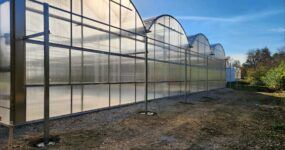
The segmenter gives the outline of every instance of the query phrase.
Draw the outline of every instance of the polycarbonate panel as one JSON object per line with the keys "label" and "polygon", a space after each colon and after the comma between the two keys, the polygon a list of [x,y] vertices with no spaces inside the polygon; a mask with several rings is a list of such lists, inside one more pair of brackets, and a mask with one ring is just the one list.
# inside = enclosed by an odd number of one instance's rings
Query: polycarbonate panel
{"label": "polycarbonate panel", "polygon": [[83,41],[82,26],[79,26],[78,23],[81,23],[81,18],[77,16],[73,15],[72,18],[75,23],[72,23],[72,46],[78,47],[82,47],[83,45]]}
{"label": "polycarbonate panel", "polygon": [[155,98],[155,83],[148,83],[148,100],[154,100]]}
{"label": "polycarbonate panel", "polygon": [[[144,84],[138,83],[140,84],[136,84],[136,102],[140,102],[145,100],[145,84],[143,83]],[[150,93],[151,89],[153,90],[153,87],[152,89],[149,83],[149,88],[150,88],[148,96],[150,97],[148,97],[149,99],[152,98],[153,100],[153,92]]]}
{"label": "polycarbonate panel", "polygon": [[111,3],[110,15],[111,25],[116,27],[120,27],[120,6],[118,4],[114,3],[111,2],[113,1],[110,1]]}
{"label": "polycarbonate panel", "polygon": [[84,52],[84,82],[89,83],[97,83],[108,82],[108,55],[95,53],[88,52]]}
{"label": "polycarbonate panel", "polygon": [[[26,84],[30,84],[43,85],[44,79],[44,52],[43,47],[42,45],[32,44],[27,43],[26,46]],[[61,67],[60,65],[59,67]]]}
{"label": "polycarbonate panel", "polygon": [[0,119],[1,117],[0,122],[6,124],[10,124],[10,93],[11,95],[10,88],[11,90],[10,84],[11,86],[10,80],[11,76],[10,61],[10,1],[3,1],[5,2],[0,2]]}
{"label": "polycarbonate panel", "polygon": [[155,92],[155,98],[160,98],[167,97],[169,94],[169,87],[168,83],[156,83]]}
{"label": "polycarbonate panel", "polygon": [[81,10],[82,0],[72,0],[72,9],[73,13],[77,14],[81,14]]}
{"label": "polycarbonate panel", "polygon": [[198,91],[198,82],[190,82],[190,89],[191,93],[199,92]]}
{"label": "polycarbonate panel", "polygon": [[109,35],[108,31],[102,31],[94,29],[88,27],[84,27],[83,30],[83,47],[86,48],[96,50],[105,51],[109,51]]}
{"label": "polycarbonate panel", "polygon": [[112,84],[109,86],[111,86],[110,90],[111,94],[110,92],[111,102],[111,106],[116,106],[120,105],[120,85],[118,84]]}
{"label": "polycarbonate panel", "polygon": [[[71,41],[70,36],[70,24],[69,19],[70,21],[70,14],[65,12],[50,8],[49,13],[50,13],[49,22],[50,38],[50,42],[55,43],[67,45],[70,45]],[[42,30],[41,32],[43,32]]]}
{"label": "polycarbonate panel", "polygon": [[109,21],[109,0],[97,0],[95,4],[94,0],[83,0],[83,15],[89,18],[91,18],[95,20],[102,21],[100,22],[108,23]]}
{"label": "polycarbonate panel", "polygon": [[28,87],[26,90],[26,115],[27,121],[31,121],[36,120],[43,119],[44,115],[44,87]]}
{"label": "polycarbonate panel", "polygon": [[110,78],[110,82],[117,83],[115,82],[120,82],[121,78],[120,80],[121,77],[120,76],[120,70],[121,66],[120,64],[121,60],[120,62],[120,57],[116,56],[110,56],[110,75],[109,73]]}
{"label": "polycarbonate panel", "polygon": [[72,113],[74,113],[81,112],[82,110],[83,105],[82,104],[83,96],[82,94],[83,86],[79,85],[80,86],[72,86]]}
{"label": "polycarbonate panel", "polygon": [[10,124],[10,109],[1,108],[0,110],[1,122],[2,123],[6,124]]}
{"label": "polycarbonate panel", "polygon": [[107,85],[100,84],[98,85],[88,85],[84,86],[84,100],[83,102],[85,112],[86,110],[90,110],[104,108],[109,107],[109,86]]}
{"label": "polycarbonate panel", "polygon": [[121,84],[121,104],[127,104],[134,103],[135,101],[135,84]]}
{"label": "polycarbonate panel", "polygon": [[50,89],[50,117],[54,117],[63,115],[67,115],[71,113],[71,90],[70,86],[51,86]]}
{"label": "polycarbonate panel", "polygon": [[[133,8],[129,8],[129,9],[122,7],[121,12],[122,17],[121,18],[121,27],[126,30],[130,31],[135,32],[136,28],[135,30],[136,25],[135,24],[136,20],[135,16],[136,18],[135,14],[136,16],[135,10],[134,12]],[[127,0],[129,3],[130,3],[129,0]],[[130,4],[128,5],[130,6]]]}
{"label": "polycarbonate panel", "polygon": [[135,82],[135,60],[133,58],[121,57],[121,82]]}
{"label": "polycarbonate panel", "polygon": [[71,50],[71,82],[74,83],[81,83],[83,78],[82,77],[83,72],[81,71],[83,71],[82,67],[83,63],[82,60],[83,56],[81,51]]}
{"label": "polycarbonate panel", "polygon": [[[26,35],[30,35],[38,33],[43,32],[44,29],[43,24],[43,6],[39,4],[32,2],[28,0],[26,2],[27,9],[26,14]],[[34,38],[35,39],[43,41],[43,36],[38,37]]]}
{"label": "polycarbonate panel", "polygon": [[169,83],[170,87],[170,95],[168,96],[171,96],[180,95],[181,91],[181,87],[180,82],[171,82]]}
{"label": "polycarbonate panel", "polygon": [[[38,1],[48,3],[49,5],[58,7],[65,10],[70,11],[70,1],[66,0],[68,1],[64,0],[59,0],[61,1],[57,0],[36,0]],[[75,1],[79,1],[77,0],[72,0]]]}
{"label": "polycarbonate panel", "polygon": [[134,103],[135,101],[135,84],[121,84],[121,104],[127,104]]}
{"label": "polycarbonate panel", "polygon": [[49,71],[50,77],[50,83],[53,84],[57,84],[68,83],[69,81],[69,60],[70,54],[69,56],[69,51],[70,50],[56,47],[49,47],[49,52],[50,58],[49,62],[50,66],[50,73]]}

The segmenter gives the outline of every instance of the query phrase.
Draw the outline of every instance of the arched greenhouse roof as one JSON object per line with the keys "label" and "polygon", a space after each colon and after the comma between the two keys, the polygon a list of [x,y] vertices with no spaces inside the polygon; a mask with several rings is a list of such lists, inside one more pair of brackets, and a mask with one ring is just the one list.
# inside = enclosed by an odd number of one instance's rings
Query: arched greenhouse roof
{"label": "arched greenhouse roof", "polygon": [[151,28],[157,21],[158,20],[164,17],[169,17],[173,19],[179,24],[185,35],[187,35],[185,31],[185,30],[182,25],[178,20],[179,19],[177,19],[171,15],[165,14],[158,16],[149,18],[149,19],[144,20],[144,23],[147,31],[149,31]]}
{"label": "arched greenhouse roof", "polygon": [[190,36],[187,37],[189,44],[192,46],[195,41],[200,41],[204,39],[205,39],[204,42],[206,40],[210,46],[210,43],[207,37],[208,36],[206,36],[202,33],[198,33],[198,34]]}
{"label": "arched greenhouse roof", "polygon": [[211,45],[211,48],[214,54],[214,57],[220,59],[225,59],[225,51],[222,45],[223,44],[218,43],[216,44]]}
{"label": "arched greenhouse roof", "polygon": [[198,53],[203,54],[210,55],[212,52],[210,45],[210,43],[208,39],[204,34],[200,33],[198,33],[198,34],[190,36],[187,37],[190,47],[191,45],[191,50]]}
{"label": "arched greenhouse roof", "polygon": [[[157,40],[162,41],[163,39],[168,37],[164,35],[165,36],[161,35],[164,34],[161,32],[162,28],[166,29],[170,31],[170,39],[169,43],[172,45],[174,45],[185,48],[185,49],[189,48],[189,44],[187,39],[187,35],[184,28],[183,27],[179,21],[174,17],[170,15],[166,14],[155,17],[154,17],[144,20],[144,22],[148,36],[154,37]],[[181,37],[181,39],[179,40],[175,38]],[[160,27],[158,27],[154,25],[158,25]]]}

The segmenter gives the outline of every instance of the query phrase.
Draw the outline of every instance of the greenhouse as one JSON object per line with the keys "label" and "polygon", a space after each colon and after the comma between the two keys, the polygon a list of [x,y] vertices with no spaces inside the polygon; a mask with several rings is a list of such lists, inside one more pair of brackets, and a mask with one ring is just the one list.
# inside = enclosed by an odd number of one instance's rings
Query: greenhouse
{"label": "greenhouse", "polygon": [[0,123],[7,125],[17,125],[42,120],[46,114],[52,118],[65,117],[124,106],[168,97],[181,96],[194,93],[217,89],[225,87],[225,52],[221,44],[210,45],[209,41],[205,35],[199,34],[192,36],[188,36],[178,20],[170,15],[163,15],[143,20],[133,3],[129,0],[95,0],[71,0],[0,0]]}

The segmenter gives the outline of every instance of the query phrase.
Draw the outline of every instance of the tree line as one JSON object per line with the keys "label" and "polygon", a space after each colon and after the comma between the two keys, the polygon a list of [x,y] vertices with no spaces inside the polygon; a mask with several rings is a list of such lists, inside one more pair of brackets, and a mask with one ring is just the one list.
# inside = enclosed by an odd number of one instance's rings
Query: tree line
{"label": "tree line", "polygon": [[284,90],[285,88],[285,47],[284,47],[280,49],[276,53],[272,54],[268,47],[267,49],[267,47],[261,49],[249,50],[247,54],[247,58],[246,62],[242,65],[242,78],[247,82],[251,84],[252,85],[262,86],[266,86],[268,88],[275,90]]}

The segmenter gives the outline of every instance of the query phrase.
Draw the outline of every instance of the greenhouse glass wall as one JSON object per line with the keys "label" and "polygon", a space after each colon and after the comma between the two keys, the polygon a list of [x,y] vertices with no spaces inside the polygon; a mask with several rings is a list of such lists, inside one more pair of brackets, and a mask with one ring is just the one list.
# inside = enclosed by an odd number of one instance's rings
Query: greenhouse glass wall
{"label": "greenhouse glass wall", "polygon": [[[225,87],[224,48],[219,44],[211,47],[207,38],[202,34],[188,37],[178,20],[169,15],[163,15],[143,21],[132,2],[128,0],[11,0],[0,0],[0,108],[0,123],[16,125],[44,119],[45,93],[49,96],[49,116],[53,118],[69,116],[105,109],[123,106],[131,104],[150,101],[156,99],[174,96],[178,96]],[[45,88],[48,82],[48,92]]]}

